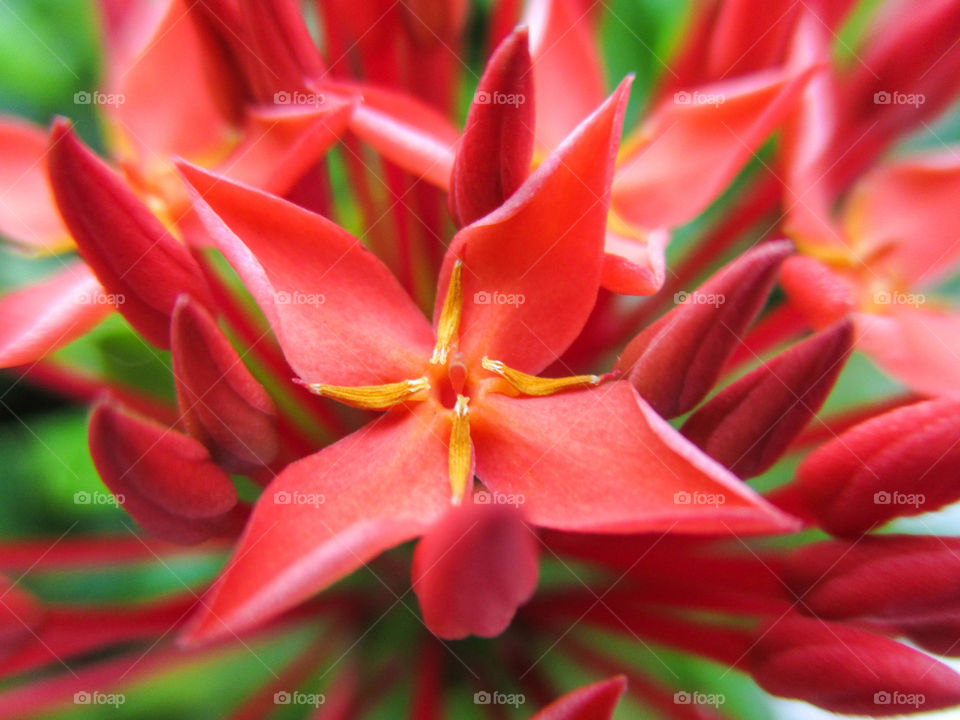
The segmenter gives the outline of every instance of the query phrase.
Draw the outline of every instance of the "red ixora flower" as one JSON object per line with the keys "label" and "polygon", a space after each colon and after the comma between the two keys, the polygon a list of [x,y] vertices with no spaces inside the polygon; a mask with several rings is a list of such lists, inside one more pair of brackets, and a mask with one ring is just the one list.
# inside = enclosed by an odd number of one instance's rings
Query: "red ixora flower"
{"label": "red ixora flower", "polygon": [[[387,412],[338,442],[286,468],[258,501],[236,551],[190,635],[196,640],[244,628],[296,604],[391,546],[425,533],[452,506],[470,500],[474,472],[492,492],[524,498],[523,514],[533,525],[579,531],[762,532],[789,529],[794,523],[671,429],[626,381],[592,375],[544,379],[535,375],[556,360],[583,327],[599,288],[610,174],[627,90],[625,83],[552,154],[502,207],[460,231],[451,244],[442,269],[433,329],[384,267],[356,238],[322,217],[185,164],[180,167],[195,191],[195,208],[272,323],[291,366],[315,393],[359,407]],[[676,491],[716,494],[718,502],[710,506],[676,503]]]}

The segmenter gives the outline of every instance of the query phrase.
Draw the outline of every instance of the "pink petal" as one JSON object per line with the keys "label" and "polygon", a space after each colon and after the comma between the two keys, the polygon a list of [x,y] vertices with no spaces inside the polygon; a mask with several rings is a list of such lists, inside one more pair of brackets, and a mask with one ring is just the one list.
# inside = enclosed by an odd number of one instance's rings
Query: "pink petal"
{"label": "pink petal", "polygon": [[432,632],[444,639],[459,639],[470,635],[493,637],[503,632],[509,625],[518,607],[530,599],[536,589],[539,558],[539,542],[534,532],[524,524],[522,514],[513,507],[469,504],[452,510],[424,535],[417,547],[412,570],[413,587],[418,597],[425,624]]}
{"label": "pink petal", "polygon": [[549,151],[556,147],[602,102],[605,95],[604,76],[589,14],[574,0],[533,0],[528,7],[524,21],[530,27],[530,47],[533,60],[533,84],[538,99],[536,103],[536,146],[543,151]]}
{"label": "pink petal", "polygon": [[116,308],[104,293],[98,281],[84,263],[72,262],[63,270],[47,279],[14,291],[0,298],[0,315],[4,320],[0,328],[0,368],[32,363],[51,353],[89,331]]}
{"label": "pink petal", "polygon": [[791,108],[809,78],[809,73],[787,70],[759,73],[745,78],[704,86],[690,92],[682,91],[662,102],[638,132],[645,140],[643,145],[619,163],[613,187],[613,209],[626,221],[644,228],[674,227],[692,219],[719,195]]}
{"label": "pink petal", "polygon": [[665,250],[670,238],[669,232],[664,229],[649,231],[635,230],[632,236],[620,234],[608,229],[606,236],[605,251],[601,282],[603,287],[612,292],[630,295],[650,295],[655,293],[664,285],[666,270]]}
{"label": "pink petal", "polygon": [[358,239],[328,220],[285,201],[183,163],[179,167],[194,191],[194,206],[208,230],[267,315],[292,367],[306,381],[337,385],[368,385],[420,377],[432,352],[434,338],[429,324],[390,272]]}
{"label": "pink petal", "polygon": [[[469,360],[478,362],[484,354],[525,372],[536,373],[557,359],[582,329],[597,297],[601,272],[610,176],[630,81],[626,82],[556,150],[498,210],[458,232],[451,244],[440,275],[439,287],[445,290],[454,261],[462,259],[464,303],[460,331],[460,348]],[[438,316],[445,296],[441,290],[434,315]]]}
{"label": "pink petal", "polygon": [[48,164],[50,179],[58,207],[77,244],[79,251],[109,294],[124,300],[118,304],[119,312],[152,344],[162,348],[169,347],[169,320],[177,297],[184,292],[209,308],[213,304],[203,276],[189,252],[175,239],[117,175],[78,139],[65,120],[58,120],[52,129]]}
{"label": "pink petal", "polygon": [[521,503],[526,516],[536,525],[580,532],[659,532],[671,530],[696,533],[769,532],[793,528],[793,521],[773,508],[738,479],[695,447],[657,415],[626,382],[613,382],[593,390],[575,391],[542,398],[514,398],[490,393],[479,399],[471,413],[471,435],[475,445],[478,477],[492,490],[509,500]]}
{"label": "pink petal", "polygon": [[956,149],[913,158],[881,167],[868,175],[859,183],[846,206],[844,219],[847,235],[851,240],[868,248],[884,248],[892,246],[893,250],[881,260],[908,287],[931,285],[955,269],[960,258],[960,226],[955,213],[957,199],[960,195],[960,162]]}
{"label": "pink petal", "polygon": [[289,465],[265,491],[254,509],[234,556],[219,579],[186,637],[189,642],[203,641],[244,631],[285,611],[394,546],[422,534],[449,505],[448,456],[445,440],[446,420],[428,404],[422,404],[415,414],[404,410],[388,413],[316,454]]}
{"label": "pink petal", "polygon": [[[960,313],[933,309],[929,310],[908,306],[896,307],[890,315],[855,314],[858,333],[856,347],[869,356],[885,371],[914,391],[928,395],[957,397],[960,392]],[[921,294],[886,293],[886,297],[915,298],[921,304],[927,299]]]}
{"label": "pink petal", "polygon": [[213,463],[207,450],[196,440],[131,414],[111,401],[105,401],[96,407],[91,418],[89,436],[90,450],[97,469],[104,483],[114,494],[119,504],[146,530],[165,539],[184,544],[197,543],[225,529],[229,520],[229,514],[237,501],[236,491],[228,475]]}
{"label": "pink petal", "polygon": [[72,245],[69,234],[56,210],[45,171],[44,161],[48,148],[48,141],[44,131],[19,119],[0,116],[0,234],[32,252],[47,253],[60,251]]}

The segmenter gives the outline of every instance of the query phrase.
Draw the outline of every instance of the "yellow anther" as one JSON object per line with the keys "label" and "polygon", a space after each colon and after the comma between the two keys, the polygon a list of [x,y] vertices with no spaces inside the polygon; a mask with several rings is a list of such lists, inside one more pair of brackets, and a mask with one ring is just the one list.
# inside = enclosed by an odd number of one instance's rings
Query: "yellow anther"
{"label": "yellow anther", "polygon": [[451,487],[453,504],[458,505],[462,502],[470,476],[472,455],[471,446],[469,421],[468,396],[458,395],[454,408],[448,449],[448,471]]}
{"label": "yellow anther", "polygon": [[387,384],[367,386],[337,386],[314,383],[305,384],[307,388],[313,393],[336,400],[345,404],[360,408],[374,410],[386,410],[430,388],[429,380],[425,377]]}
{"label": "yellow anther", "polygon": [[439,319],[437,333],[437,341],[430,363],[435,364],[442,364],[446,362],[450,350],[457,340],[463,302],[463,294],[461,277],[462,273],[462,262],[458,259],[453,266],[446,295]]}
{"label": "yellow anther", "polygon": [[483,368],[502,377],[521,394],[532,396],[547,396],[568,389],[597,385],[601,382],[602,378],[596,375],[581,375],[562,378],[540,378],[508,367],[503,362],[494,360],[484,357],[481,362]]}

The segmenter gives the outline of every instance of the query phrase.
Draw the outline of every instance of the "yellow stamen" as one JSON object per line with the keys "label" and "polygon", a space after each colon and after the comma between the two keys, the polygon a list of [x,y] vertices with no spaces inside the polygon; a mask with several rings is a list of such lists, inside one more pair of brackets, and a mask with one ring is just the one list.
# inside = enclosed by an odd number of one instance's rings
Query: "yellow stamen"
{"label": "yellow stamen", "polygon": [[541,378],[510,368],[501,362],[484,357],[481,363],[483,368],[502,377],[521,394],[533,396],[547,396],[566,389],[597,385],[601,382],[602,378],[596,375],[583,375],[560,378]]}
{"label": "yellow stamen", "polygon": [[337,386],[314,383],[305,384],[307,388],[313,393],[336,400],[355,407],[373,410],[386,410],[407,399],[430,388],[428,377],[422,377],[389,384],[366,386]]}
{"label": "yellow stamen", "polygon": [[460,505],[464,496],[471,472],[471,446],[469,420],[468,397],[458,394],[453,413],[452,424],[449,441],[448,468],[449,479],[452,491],[452,502],[456,505]]}
{"label": "yellow stamen", "polygon": [[442,364],[446,362],[450,350],[457,340],[460,320],[462,312],[463,296],[461,276],[462,272],[462,262],[458,260],[453,265],[448,288],[438,323],[437,342],[430,363],[435,364]]}

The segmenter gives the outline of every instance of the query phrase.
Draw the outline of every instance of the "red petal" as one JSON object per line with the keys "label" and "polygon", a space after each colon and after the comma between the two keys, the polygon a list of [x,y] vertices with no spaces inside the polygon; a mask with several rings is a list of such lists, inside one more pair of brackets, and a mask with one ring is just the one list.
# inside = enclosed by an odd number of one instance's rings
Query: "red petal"
{"label": "red petal", "polygon": [[533,82],[537,97],[535,130],[537,146],[542,150],[548,151],[558,146],[604,99],[604,76],[589,14],[572,0],[535,0],[529,6],[524,20],[530,28],[530,46],[533,59]]}
{"label": "red petal", "polygon": [[884,166],[867,176],[857,187],[848,202],[845,212],[845,224],[848,237],[868,248],[895,247],[882,261],[908,286],[931,285],[955,267],[960,257],[960,225],[955,216],[956,199],[960,194],[960,163],[954,150],[944,153],[931,154]]}
{"label": "red petal", "polygon": [[5,658],[35,637],[35,630],[43,619],[43,608],[32,596],[6,577],[0,576],[0,646],[0,659]]}
{"label": "red petal", "polygon": [[41,129],[17,119],[0,116],[0,234],[31,251],[43,253],[56,252],[71,246],[71,239],[56,210],[44,168],[44,158],[48,150],[47,136]]}
{"label": "red petal", "polygon": [[243,140],[217,170],[234,181],[257,187],[277,195],[285,195],[307,171],[318,162],[345,130],[353,108],[352,102],[325,96],[324,101],[317,109],[309,107],[285,107],[265,109],[252,109],[248,111],[248,121],[243,134]]}
{"label": "red petal", "polygon": [[[468,359],[478,363],[484,354],[529,373],[536,373],[557,359],[582,329],[597,297],[601,272],[610,175],[629,84],[628,80],[554,152],[502,207],[455,235],[440,274],[439,288],[446,288],[454,260],[462,259],[464,303],[460,331],[460,347]],[[439,316],[445,294],[438,295],[435,316]]]}
{"label": "red petal", "polygon": [[446,421],[428,404],[421,404],[415,414],[404,410],[388,413],[322,451],[288,466],[261,496],[239,542],[236,553],[220,577],[188,635],[187,641],[203,641],[242,631],[283,612],[374,558],[380,552],[422,534],[449,505],[448,456],[444,433]]}
{"label": "red petal", "polygon": [[264,389],[252,376],[237,353],[207,312],[186,297],[181,297],[173,316],[171,331],[171,350],[179,406],[185,426],[193,437],[199,440],[207,447],[218,464],[235,472],[250,472],[270,463],[277,455],[279,443],[274,404]]}
{"label": "red petal", "polygon": [[449,202],[451,213],[458,225],[466,225],[494,210],[519,187],[529,174],[534,142],[534,101],[530,59],[526,29],[515,30],[499,47],[489,61],[470,107],[463,138],[457,153],[450,184]]}
{"label": "red petal", "polygon": [[275,90],[288,91],[304,87],[306,80],[320,77],[325,71],[323,62],[306,25],[299,3],[295,0],[276,0],[266,4],[258,0],[240,0],[240,7],[246,31],[258,62],[253,66],[253,70],[261,75],[265,85]]}
{"label": "red petal", "polygon": [[292,367],[306,381],[337,385],[364,385],[398,381],[421,376],[435,341],[429,324],[390,272],[359,240],[327,219],[275,197],[235,183],[185,163],[178,166],[194,190],[194,206],[208,230],[266,314]]}
{"label": "red petal", "polygon": [[823,527],[834,535],[858,535],[897,516],[914,515],[934,510],[960,498],[960,445],[956,442],[960,433],[960,400],[941,400],[920,403],[894,410],[857,425],[807,457],[797,471],[797,480],[811,511]]}
{"label": "red petal", "polygon": [[610,720],[627,686],[626,680],[622,675],[586,686],[567,694],[555,701],[531,718],[531,720]]}
{"label": "red petal", "polygon": [[509,625],[518,607],[530,599],[536,589],[539,557],[539,542],[534,532],[524,524],[521,513],[511,507],[469,504],[449,511],[445,517],[427,532],[417,546],[412,569],[413,583],[427,628],[443,639],[459,639],[470,635],[493,637],[503,632]]}
{"label": "red petal", "polygon": [[96,407],[91,418],[89,434],[90,451],[101,478],[127,512],[148,531],[165,539],[184,544],[199,542],[224,529],[237,499],[236,491],[229,477],[212,462],[206,449],[194,439],[132,415],[109,400]]}
{"label": "red petal", "polygon": [[774,509],[747,486],[692,445],[662,419],[624,382],[614,382],[594,390],[576,391],[540,398],[514,398],[490,393],[478,399],[471,413],[471,435],[475,446],[478,477],[508,501],[521,502],[526,516],[538,526],[585,532],[767,532],[794,528],[793,520]]}
{"label": "red petal", "polygon": [[447,118],[436,110],[405,94],[368,86],[350,85],[337,83],[333,89],[359,94],[362,98],[351,118],[350,129],[385,157],[405,170],[443,189],[448,189],[455,156],[456,146],[461,136]]}
{"label": "red petal", "polygon": [[670,237],[665,229],[649,231],[632,230],[632,235],[623,235],[607,230],[604,261],[601,281],[604,288],[612,292],[631,295],[650,295],[658,291],[664,284],[666,269],[665,249]]}
{"label": "red petal", "polygon": [[105,106],[122,138],[136,147],[134,162],[154,163],[158,158],[162,162],[173,156],[199,157],[220,151],[232,138],[232,119],[238,111],[240,90],[235,72],[218,46],[218,40],[201,19],[199,10],[185,0],[167,0],[165,12],[156,14],[134,10],[134,21],[124,28],[126,35],[120,44],[111,43],[121,53],[108,56],[107,89],[121,99],[115,104]]}
{"label": "red petal", "polygon": [[802,611],[833,619],[858,618],[882,622],[950,619],[960,615],[960,587],[956,581],[960,570],[960,539],[947,537],[901,536],[887,535],[861,538],[850,542],[822,542],[799,549],[790,554],[786,568],[786,578],[795,595],[803,598]]}
{"label": "red petal", "polygon": [[164,227],[112,170],[83,145],[65,120],[57,120],[52,130],[48,164],[51,182],[59,209],[77,244],[79,251],[109,293],[124,300],[117,307],[127,320],[154,345],[164,348],[169,347],[169,321],[177,296],[184,292],[208,307],[213,304],[199,268],[188,252]]}
{"label": "red petal", "polygon": [[788,615],[759,630],[759,638],[749,655],[750,671],[758,684],[773,695],[801,699],[833,712],[882,716],[936,710],[960,703],[960,677],[951,669],[926,655],[887,638],[871,634],[849,626]]}
{"label": "red petal", "polygon": [[904,303],[893,307],[890,315],[875,315],[859,313],[854,316],[857,329],[857,349],[865,353],[885,371],[914,391],[925,395],[954,397],[960,395],[960,363],[956,362],[960,354],[960,313],[918,309],[927,300],[922,294],[900,293],[877,293],[890,299]]}
{"label": "red petal", "polygon": [[741,478],[753,477],[766,471],[779,459],[790,443],[818,411],[832,388],[852,349],[853,327],[848,320],[795,345],[726,388],[697,410],[683,425],[682,434]]}
{"label": "red petal", "polygon": [[809,78],[809,73],[788,70],[762,73],[747,78],[701,87],[692,92],[682,91],[662,103],[639,131],[646,143],[619,163],[613,187],[613,207],[626,221],[645,228],[674,227],[692,219],[718,196],[790,109]]}
{"label": "red petal", "polygon": [[635,338],[617,361],[616,369],[629,373],[629,379],[649,403],[662,415],[669,418],[685,413],[699,403],[717,380],[725,362],[740,343],[740,337],[762,308],[773,284],[780,264],[793,250],[790,242],[768,242],[746,253],[720,270],[693,294],[682,292],[674,296],[678,306]]}
{"label": "red petal", "polygon": [[9,367],[33,362],[62,347],[91,329],[115,309],[109,298],[105,296],[97,280],[83,263],[73,262],[60,272],[40,282],[14,291],[0,298],[0,317],[4,318],[0,331],[0,367]]}

